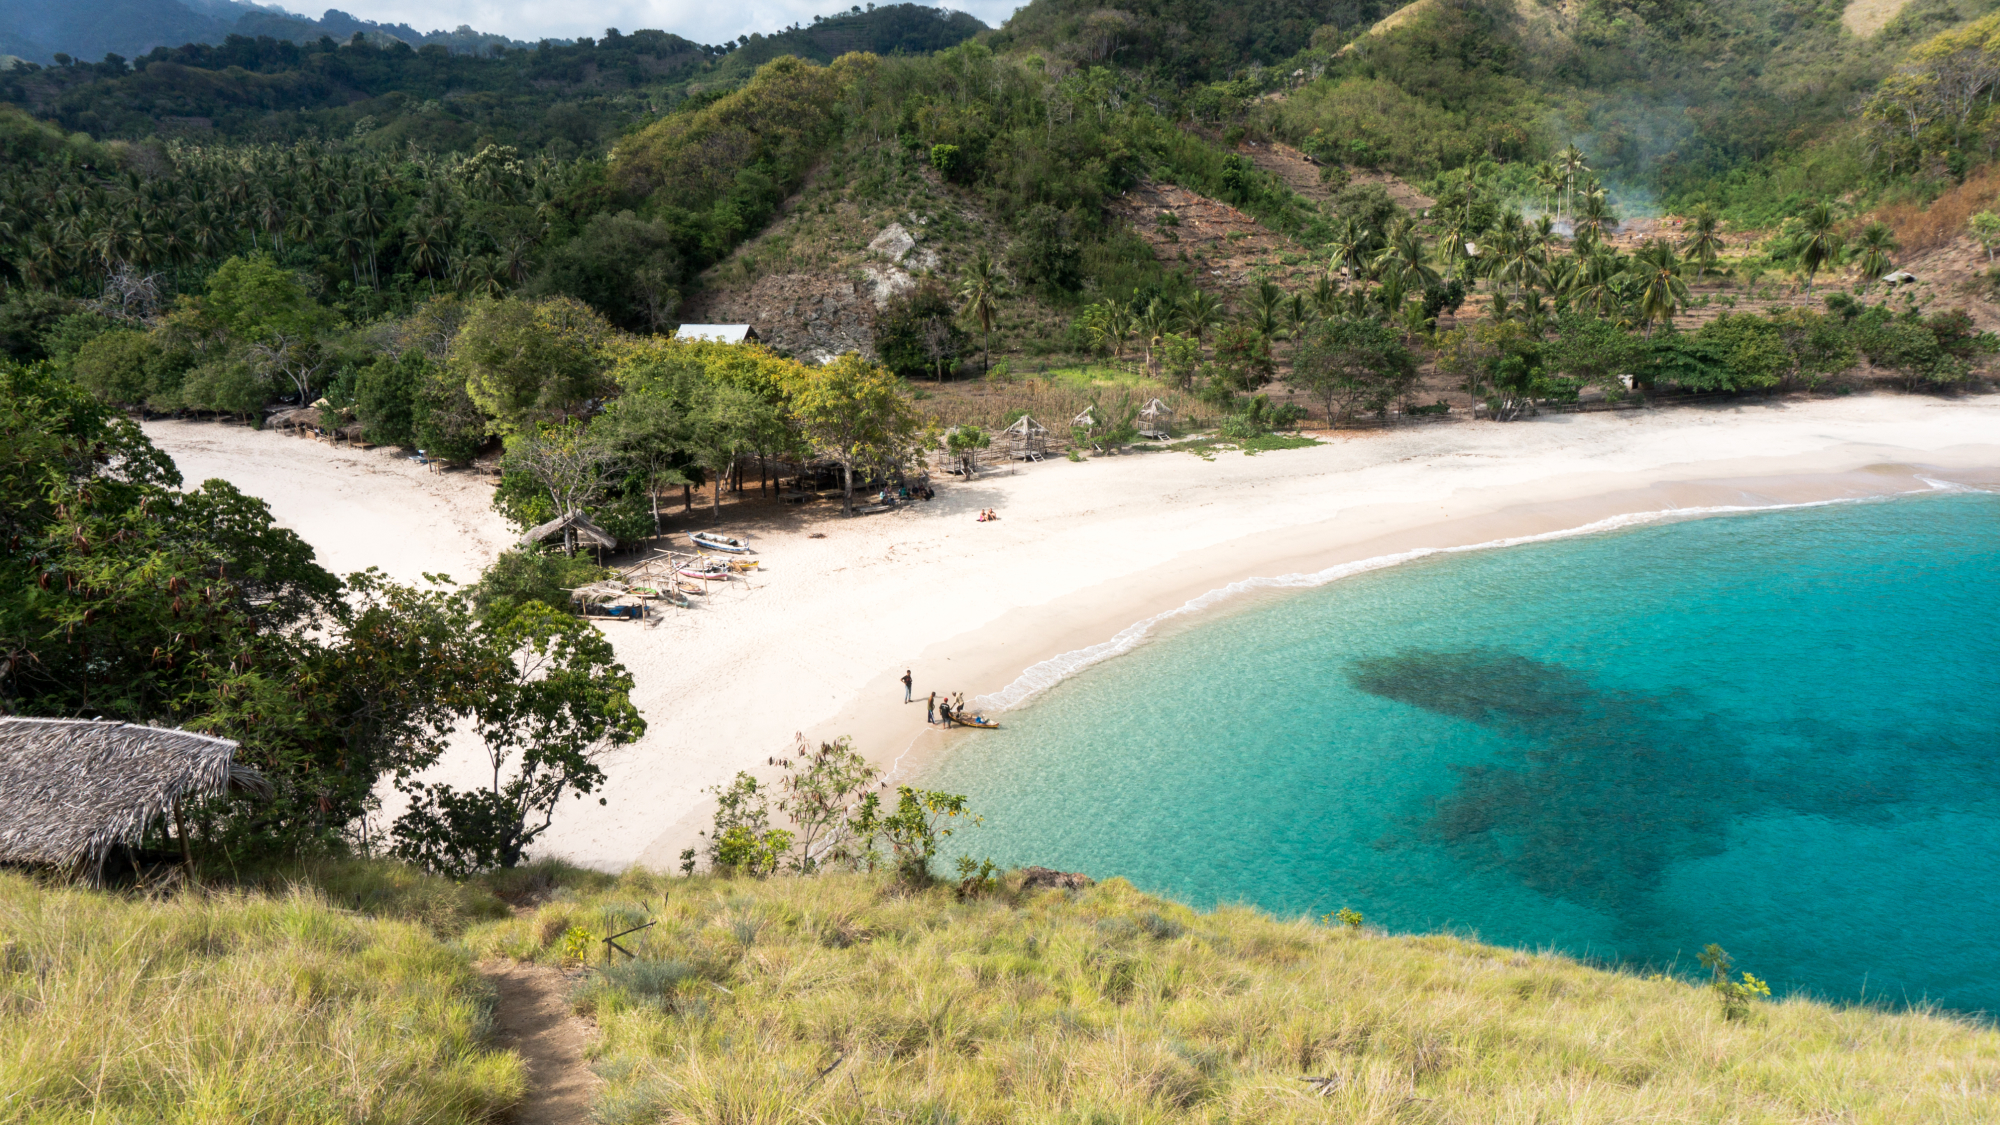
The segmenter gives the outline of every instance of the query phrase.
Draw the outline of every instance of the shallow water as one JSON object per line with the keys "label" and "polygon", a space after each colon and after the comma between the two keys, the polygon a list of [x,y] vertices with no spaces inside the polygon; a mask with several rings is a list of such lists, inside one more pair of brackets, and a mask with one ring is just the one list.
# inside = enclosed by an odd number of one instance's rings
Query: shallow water
{"label": "shallow water", "polygon": [[2000,589],[2000,495],[1956,493],[1709,518],[1426,560],[1241,604],[1077,675],[1006,718],[1006,729],[964,737],[917,781],[968,795],[988,823],[947,842],[946,850],[1111,876],[1199,905],[1241,900],[1292,916],[1351,907],[1390,930],[1470,932],[1488,941],[1686,970],[1711,940],[1776,989],[2000,1011]]}

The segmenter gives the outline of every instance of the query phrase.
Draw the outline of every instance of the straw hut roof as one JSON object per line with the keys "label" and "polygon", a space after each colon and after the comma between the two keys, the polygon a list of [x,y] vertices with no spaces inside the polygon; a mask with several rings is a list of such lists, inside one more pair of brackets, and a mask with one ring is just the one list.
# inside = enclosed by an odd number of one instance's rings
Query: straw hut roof
{"label": "straw hut roof", "polygon": [[262,775],[232,763],[237,743],[176,729],[138,726],[112,721],[0,718],[0,861],[56,865],[99,864],[114,845],[135,843],[156,818],[182,799],[200,799],[220,794],[234,781],[263,787]]}
{"label": "straw hut roof", "polygon": [[1072,425],[1077,427],[1092,428],[1099,425],[1094,415],[1095,405],[1086,408],[1072,419]]}
{"label": "straw hut roof", "polygon": [[1159,398],[1155,397],[1140,412],[1140,418],[1174,417],[1175,411]]}
{"label": "straw hut roof", "polygon": [[1023,437],[1037,435],[1045,435],[1049,433],[1046,427],[1028,415],[1025,414],[1003,432]]}
{"label": "straw hut roof", "polygon": [[522,546],[561,537],[565,530],[573,530],[580,542],[611,550],[617,547],[617,539],[597,525],[581,512],[572,512],[531,529],[526,533],[521,541]]}

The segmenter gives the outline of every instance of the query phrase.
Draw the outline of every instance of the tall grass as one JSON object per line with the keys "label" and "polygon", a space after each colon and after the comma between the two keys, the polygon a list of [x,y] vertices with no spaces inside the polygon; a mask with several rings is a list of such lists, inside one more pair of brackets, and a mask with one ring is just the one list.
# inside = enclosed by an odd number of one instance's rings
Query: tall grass
{"label": "tall grass", "polygon": [[916,893],[858,874],[748,882],[633,875],[560,890],[531,915],[473,926],[462,939],[474,953],[556,961],[564,935],[581,926],[597,937],[656,918],[659,924],[620,940],[638,956],[593,972],[575,999],[602,1027],[596,1067],[606,1081],[595,1111],[601,1122],[1345,1122],[1964,1122],[2000,1120],[2000,1033],[1943,1014],[1834,1007],[1799,999],[1759,1006],[1748,1021],[1725,1021],[1711,992],[1676,979],[1640,977],[1445,937],[1402,937],[1274,919],[1246,908],[1197,913],[1112,880],[1084,893],[1002,891],[987,899],[959,903],[947,889]]}
{"label": "tall grass", "polygon": [[[0,1122],[473,1122],[491,1120],[521,1098],[526,1083],[519,1057],[489,1049],[483,992],[465,956],[417,924],[357,916],[335,908],[320,892],[297,888],[274,894],[189,892],[155,901],[41,883],[0,872]],[[386,875],[367,881],[349,869],[345,881],[381,892],[417,880]],[[459,908],[434,908],[441,918]]]}

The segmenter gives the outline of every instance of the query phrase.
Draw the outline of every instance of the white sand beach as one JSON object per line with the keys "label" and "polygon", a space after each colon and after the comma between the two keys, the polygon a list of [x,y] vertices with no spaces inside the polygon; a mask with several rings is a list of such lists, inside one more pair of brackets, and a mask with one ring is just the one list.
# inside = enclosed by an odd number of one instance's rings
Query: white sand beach
{"label": "white sand beach", "polygon": [[[710,814],[702,791],[742,770],[774,779],[766,760],[808,740],[850,734],[870,757],[905,773],[947,737],[925,726],[922,704],[903,705],[898,677],[911,668],[920,700],[931,690],[1004,700],[1025,668],[1108,641],[1134,623],[1250,577],[1313,573],[1357,560],[1555,532],[1634,513],[1807,502],[1950,486],[2000,487],[2000,395],[1961,399],[1876,396],[1546,417],[1508,424],[1443,424],[1336,435],[1312,449],[1202,459],[1173,451],[1040,463],[965,483],[943,478],[936,501],[881,515],[841,520],[836,511],[759,508],[723,528],[751,539],[765,572],[645,624],[602,624],[638,684],[635,699],[651,725],[644,740],[607,757],[607,803],[566,807],[537,851],[600,867],[670,866]],[[403,580],[439,570],[465,582],[514,538],[489,505],[490,485],[468,473],[433,474],[387,450],[354,450],[217,423],[161,421],[145,427],[192,483],[218,476],[263,499],[339,573],[374,565]],[[476,778],[476,746],[439,773]],[[975,522],[979,509],[996,508],[999,522]]]}

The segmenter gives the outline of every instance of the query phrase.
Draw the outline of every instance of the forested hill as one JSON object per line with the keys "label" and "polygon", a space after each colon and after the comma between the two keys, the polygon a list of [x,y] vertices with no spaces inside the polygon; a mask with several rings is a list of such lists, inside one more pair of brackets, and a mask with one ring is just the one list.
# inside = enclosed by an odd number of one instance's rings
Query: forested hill
{"label": "forested hill", "polygon": [[66,58],[95,62],[110,53],[131,59],[159,47],[194,43],[219,44],[229,35],[265,36],[304,44],[326,35],[345,42],[357,33],[379,42],[400,41],[415,46],[435,44],[457,52],[476,53],[495,45],[523,46],[500,35],[476,31],[464,25],[451,31],[420,32],[406,23],[392,25],[359,19],[336,9],[328,9],[318,20],[237,0],[0,0],[0,54],[12,54],[37,64],[59,64]]}
{"label": "forested hill", "polygon": [[822,64],[852,50],[884,55],[929,53],[955,44],[985,29],[973,16],[915,4],[898,4],[817,19],[810,25],[712,47],[656,30],[636,31],[471,55],[375,37],[305,40],[230,35],[219,43],[162,47],[136,58],[0,73],[0,98],[73,131],[104,139],[137,139],[161,135],[271,142],[368,134],[373,147],[398,147],[411,142],[428,151],[453,151],[497,142],[566,157],[595,152],[639,116],[665,111],[707,88],[725,90],[744,83],[762,63],[787,54]]}

